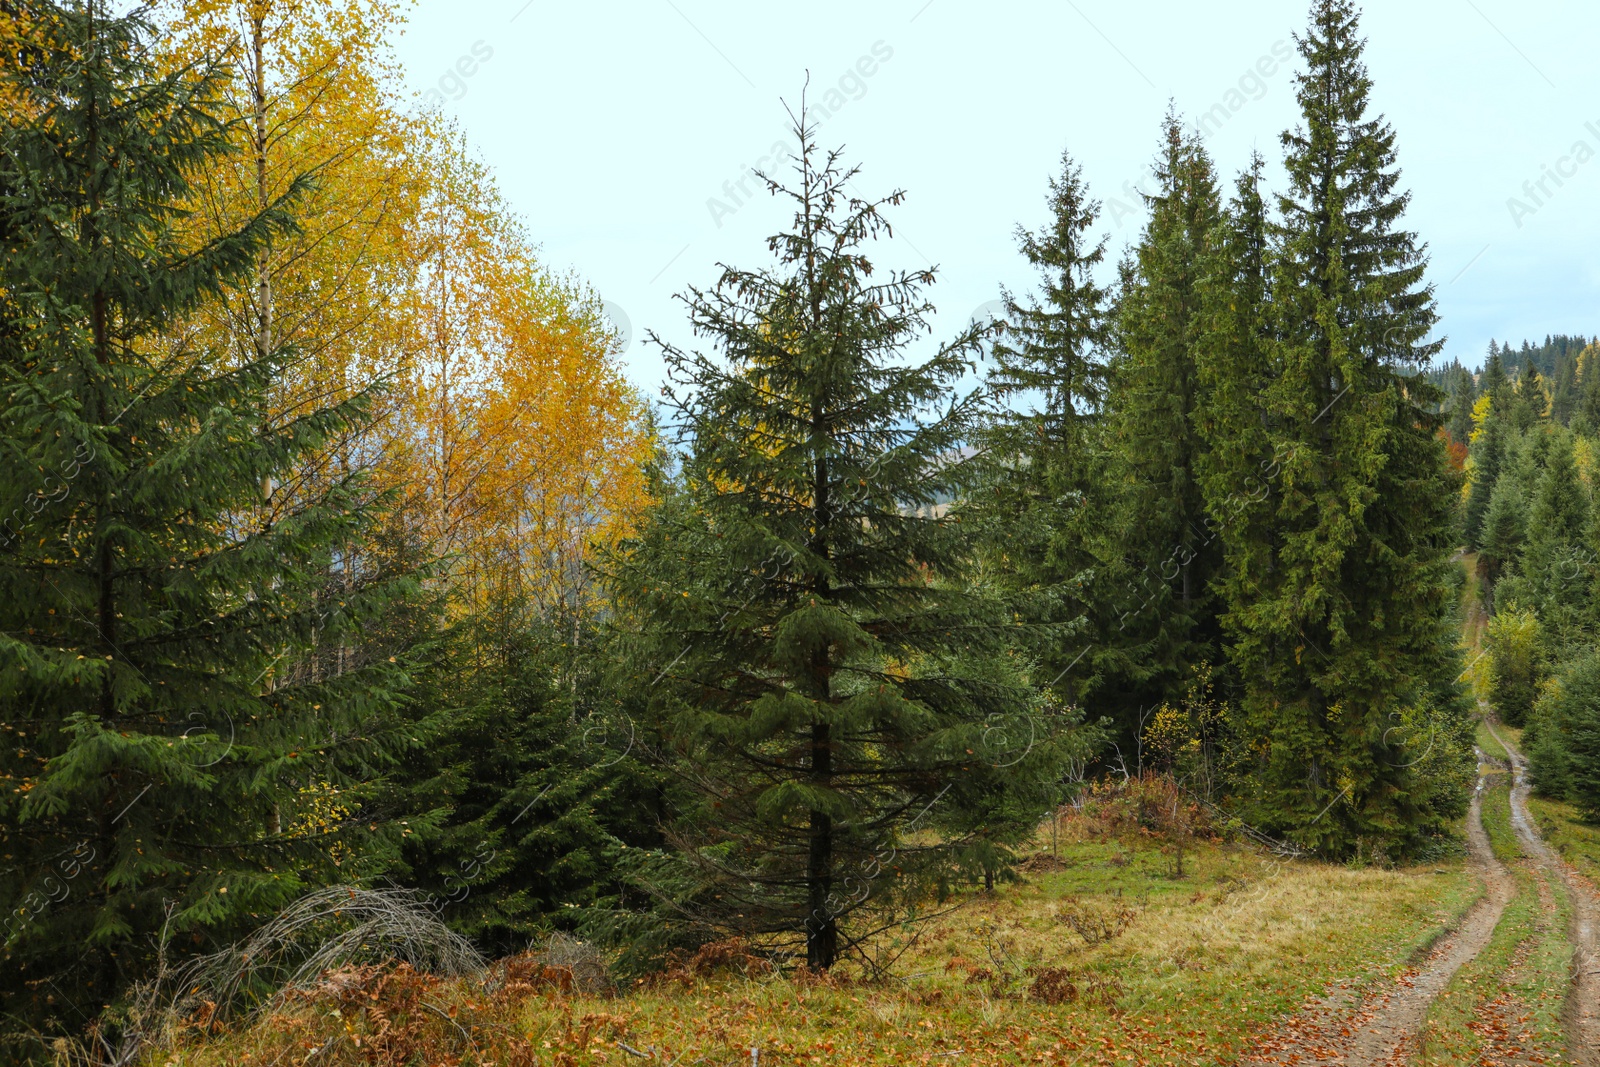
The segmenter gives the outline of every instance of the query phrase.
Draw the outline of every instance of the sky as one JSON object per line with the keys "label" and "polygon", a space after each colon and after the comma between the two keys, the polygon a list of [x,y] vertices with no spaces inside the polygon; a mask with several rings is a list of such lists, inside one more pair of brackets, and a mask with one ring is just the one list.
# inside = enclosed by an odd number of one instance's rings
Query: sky
{"label": "sky", "polygon": [[[906,189],[907,201],[889,215],[895,235],[873,254],[885,267],[938,267],[931,346],[956,332],[1005,288],[1027,293],[1036,281],[1017,251],[1015,228],[1045,224],[1047,183],[1069,151],[1101,204],[1110,264],[1136,239],[1146,216],[1139,200],[1169,102],[1191,124],[1207,115],[1205,142],[1228,186],[1256,150],[1267,159],[1270,188],[1283,189],[1279,133],[1295,124],[1293,36],[1308,15],[1303,0],[1052,0],[1048,3],[939,0],[786,4],[700,0],[418,0],[394,45],[410,90],[455,119],[553,270],[575,276],[598,293],[627,340],[621,358],[633,383],[653,395],[666,372],[648,331],[683,347],[696,344],[677,293],[714,284],[720,262],[753,269],[771,262],[763,239],[787,224],[787,211],[746,177],[751,167],[770,167],[775,145],[792,142],[785,104],[796,105],[809,71],[811,100],[827,108],[817,139],[863,167],[854,187],[865,196]],[[1587,0],[1388,0],[1368,5],[1362,19],[1375,108],[1396,128],[1403,187],[1413,194],[1405,223],[1427,244],[1448,358],[1480,366],[1489,341],[1600,332],[1600,101],[1592,89],[1600,4]]]}

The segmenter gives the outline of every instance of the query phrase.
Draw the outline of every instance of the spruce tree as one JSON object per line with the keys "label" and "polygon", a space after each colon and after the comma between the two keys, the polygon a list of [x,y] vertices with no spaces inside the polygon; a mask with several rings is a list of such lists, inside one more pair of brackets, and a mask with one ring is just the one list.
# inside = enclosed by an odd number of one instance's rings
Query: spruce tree
{"label": "spruce tree", "polygon": [[1272,565],[1273,520],[1280,492],[1281,459],[1266,410],[1267,391],[1273,372],[1268,296],[1270,254],[1266,205],[1261,192],[1264,161],[1257,155],[1237,181],[1235,192],[1210,244],[1201,279],[1203,322],[1196,349],[1196,370],[1201,386],[1201,403],[1194,421],[1207,446],[1200,456],[1200,476],[1207,508],[1206,529],[1220,541],[1224,565],[1215,583],[1224,613],[1247,606],[1255,595],[1255,583]]}
{"label": "spruce tree", "polygon": [[1511,406],[1511,423],[1520,432],[1525,432],[1533,425],[1545,417],[1547,407],[1542,378],[1532,360],[1528,357],[1516,381]]}
{"label": "spruce tree", "polygon": [[1197,138],[1184,133],[1175,113],[1165,118],[1161,151],[1154,169],[1158,190],[1146,199],[1150,219],[1126,269],[1116,308],[1117,349],[1108,392],[1105,446],[1114,456],[1109,474],[1118,491],[1114,522],[1128,570],[1141,577],[1134,590],[1151,592],[1135,601],[1118,641],[1127,654],[1131,688],[1143,682],[1146,702],[1179,701],[1190,683],[1190,665],[1215,661],[1220,651],[1211,583],[1221,564],[1221,545],[1207,530],[1205,501],[1200,482],[1206,444],[1198,422],[1203,400],[1196,355],[1203,323],[1201,274],[1207,265],[1221,210],[1211,164]]}
{"label": "spruce tree", "polygon": [[1577,352],[1560,356],[1553,379],[1550,412],[1550,417],[1565,427],[1569,425],[1576,408],[1578,399],[1577,378]]}
{"label": "spruce tree", "polygon": [[429,659],[417,672],[414,700],[447,711],[447,721],[424,748],[406,758],[395,807],[416,813],[441,812],[440,824],[408,836],[397,878],[426,892],[439,916],[490,953],[512,955],[551,927],[572,929],[618,897],[623,882],[616,863],[624,849],[659,846],[659,780],[644,759],[650,744],[636,734],[624,703],[630,695],[609,675],[607,636],[592,617],[543,617],[518,600],[480,605],[472,614],[439,624],[428,636]]}
{"label": "spruce tree", "polygon": [[1485,522],[1495,487],[1504,463],[1509,429],[1494,407],[1493,394],[1485,392],[1479,400],[1480,407],[1486,399],[1488,404],[1469,448],[1469,483],[1463,513],[1464,540],[1474,550],[1484,547]]}
{"label": "spruce tree", "polygon": [[1563,674],[1561,686],[1549,700],[1553,704],[1548,717],[1555,723],[1562,752],[1557,762],[1558,771],[1565,769],[1566,794],[1591,822],[1600,821],[1600,657],[1585,650],[1571,663]]}
{"label": "spruce tree", "polygon": [[1529,759],[1529,776],[1535,789],[1546,796],[1580,803],[1589,819],[1600,815],[1600,695],[1600,655],[1586,648],[1560,666],[1555,683],[1532,705],[1521,740]]}
{"label": "spruce tree", "polygon": [[[768,189],[794,207],[794,226],[768,240],[777,264],[761,271],[725,267],[716,286],[685,296],[695,331],[717,346],[711,355],[662,343],[672,378],[669,391],[688,445],[682,473],[688,505],[661,512],[641,532],[614,573],[619,619],[638,626],[634,655],[672,754],[669,762],[690,797],[668,835],[680,848],[678,912],[705,932],[738,932],[780,945],[802,941],[808,966],[830,968],[871,927],[866,916],[891,911],[961,865],[965,841],[939,831],[956,817],[940,808],[979,786],[1027,786],[996,772],[1002,765],[1050,776],[1028,740],[1042,701],[1012,643],[1018,638],[1005,603],[970,581],[974,546],[966,525],[934,506],[959,494],[969,472],[961,453],[981,408],[976,394],[951,398],[953,385],[972,369],[983,329],[973,326],[920,362],[906,359],[925,327],[931,271],[881,273],[866,254],[904,194],[863,202],[845,193],[858,172],[817,148],[802,107],[794,184]],[[1035,824],[1043,809],[994,806],[995,814]]]}
{"label": "spruce tree", "polygon": [[1501,477],[1496,482],[1484,523],[1480,556],[1485,574],[1492,586],[1508,568],[1514,567],[1519,557],[1525,537],[1525,506],[1521,487],[1513,477]]}
{"label": "spruce tree", "polygon": [[1283,457],[1268,561],[1254,576],[1250,600],[1229,604],[1235,662],[1246,680],[1245,723],[1256,758],[1248,807],[1255,821],[1329,856],[1406,850],[1458,810],[1460,797],[1412,770],[1411,746],[1429,740],[1392,727],[1416,708],[1440,707],[1446,734],[1457,737],[1454,655],[1449,638],[1453,484],[1438,436],[1437,393],[1419,373],[1443,342],[1426,340],[1437,320],[1422,247],[1400,224],[1409,198],[1398,190],[1394,131],[1383,119],[1367,115],[1369,87],[1353,5],[1346,0],[1316,0],[1307,34],[1296,39],[1308,68],[1296,78],[1302,125],[1284,136],[1289,192],[1280,196],[1272,281],[1274,378],[1265,390],[1270,432]]}
{"label": "spruce tree", "polygon": [[294,356],[273,350],[247,360],[189,346],[183,316],[249,282],[259,254],[292,226],[287,195],[233,231],[197,238],[179,210],[197,170],[226,164],[227,132],[218,118],[223,81],[215,68],[162,72],[147,53],[152,30],[137,18],[112,18],[98,2],[70,8],[30,2],[23,25],[44,63],[0,62],[6,92],[21,103],[0,131],[0,311],[0,516],[0,706],[7,741],[0,755],[0,897],[6,914],[0,1007],[44,1033],[79,1028],[150,971],[160,937],[177,953],[216,948],[312,885],[370,876],[388,861],[399,830],[369,806],[363,781],[376,776],[411,735],[393,715],[406,657],[360,636],[400,591],[365,553],[375,507],[359,478],[333,479],[289,509],[266,511],[262,485],[298,474],[329,440],[361,423],[369,397],[273,420],[267,394]]}
{"label": "spruce tree", "polygon": [[1577,414],[1583,416],[1587,433],[1600,432],[1600,346],[1590,345],[1581,354],[1578,361],[1578,391]]}
{"label": "spruce tree", "polygon": [[1510,350],[1509,345],[1503,350],[1498,347],[1495,341],[1491,340],[1479,386],[1479,395],[1488,395],[1502,415],[1508,414],[1514,394],[1514,387],[1505,369],[1505,359],[1509,356]]}
{"label": "spruce tree", "polygon": [[1477,396],[1472,376],[1465,368],[1457,366],[1450,393],[1448,430],[1453,441],[1464,446],[1470,441],[1472,428],[1472,412]]}
{"label": "spruce tree", "polygon": [[1041,296],[1020,297],[1006,290],[1003,333],[991,345],[987,383],[995,410],[977,434],[984,483],[970,510],[985,531],[997,579],[1018,599],[1025,618],[1039,628],[1035,642],[1045,676],[1069,704],[1081,704],[1106,678],[1098,668],[1107,655],[1108,608],[1095,598],[1099,589],[1126,584],[1106,575],[1101,556],[1104,509],[1103,476],[1093,448],[1106,383],[1105,350],[1109,342],[1108,293],[1093,275],[1104,259],[1105,239],[1093,236],[1100,205],[1090,197],[1077,164],[1064,151],[1060,175],[1049,182],[1049,221],[1036,232],[1018,226],[1016,237],[1023,256],[1039,275]]}
{"label": "spruce tree", "polygon": [[1533,611],[1539,618],[1548,654],[1557,656],[1562,645],[1584,642],[1583,624],[1587,615],[1587,583],[1579,579],[1587,576],[1589,509],[1588,495],[1578,475],[1569,434],[1557,430],[1545,450],[1543,472],[1539,475],[1527,514],[1525,541],[1511,573],[1499,583],[1496,605]]}

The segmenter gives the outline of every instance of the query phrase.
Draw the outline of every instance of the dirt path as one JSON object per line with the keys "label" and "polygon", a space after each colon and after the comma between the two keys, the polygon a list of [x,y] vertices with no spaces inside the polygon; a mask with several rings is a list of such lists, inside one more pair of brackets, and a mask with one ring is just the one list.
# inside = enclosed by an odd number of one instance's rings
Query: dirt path
{"label": "dirt path", "polygon": [[1600,1067],[1600,903],[1592,886],[1574,871],[1544,842],[1526,805],[1530,786],[1527,779],[1527,760],[1496,729],[1495,720],[1485,717],[1486,727],[1511,757],[1514,775],[1511,797],[1511,823],[1525,849],[1536,865],[1556,873],[1566,886],[1572,906],[1572,917],[1569,935],[1574,947],[1573,965],[1574,983],[1567,1002],[1565,1016],[1571,1052],[1576,1062],[1591,1067]]}
{"label": "dirt path", "polygon": [[1335,1065],[1404,1065],[1414,1048],[1430,1005],[1454,974],[1488,943],[1504,909],[1515,893],[1515,881],[1493,854],[1481,821],[1481,784],[1471,803],[1467,827],[1471,861],[1488,888],[1483,898],[1470,909],[1458,928],[1438,943],[1416,969],[1404,975],[1385,993],[1372,994],[1354,1006],[1333,997],[1291,1018],[1278,1033],[1263,1041],[1249,1063],[1328,1067]]}

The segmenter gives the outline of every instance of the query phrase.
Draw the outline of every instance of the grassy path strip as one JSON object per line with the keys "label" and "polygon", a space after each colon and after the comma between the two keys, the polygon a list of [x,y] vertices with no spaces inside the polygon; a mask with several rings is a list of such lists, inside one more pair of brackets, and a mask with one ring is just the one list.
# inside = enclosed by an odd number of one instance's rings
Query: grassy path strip
{"label": "grassy path strip", "polygon": [[1510,765],[1508,753],[1495,733],[1491,731],[1486,722],[1480,719],[1476,727],[1475,740],[1481,753],[1501,765],[1502,769],[1509,769]]}

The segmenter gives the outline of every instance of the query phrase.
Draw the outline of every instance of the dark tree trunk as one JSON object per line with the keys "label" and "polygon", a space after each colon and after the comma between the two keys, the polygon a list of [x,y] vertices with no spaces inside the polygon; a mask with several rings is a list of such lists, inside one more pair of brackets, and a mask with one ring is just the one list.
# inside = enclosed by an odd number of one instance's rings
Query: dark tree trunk
{"label": "dark tree trunk", "polygon": [[[831,897],[834,842],[831,816],[814,808],[810,813],[810,837],[806,876],[808,895],[808,915],[806,926],[808,968],[815,970],[829,969],[837,958],[838,928]],[[822,558],[827,558],[831,511],[826,460],[819,456],[814,462],[812,551]],[[832,730],[826,722],[811,725],[811,782],[822,789],[832,784]],[[822,648],[813,655],[809,683],[813,699],[827,703],[831,694],[831,666],[828,649]],[[827,579],[819,574],[812,582],[812,591],[818,600],[825,600],[829,594]],[[814,408],[812,414],[813,437],[822,437],[822,412]],[[815,317],[820,319],[820,309],[813,307]]]}
{"label": "dark tree trunk", "polygon": [[[813,970],[827,970],[836,960],[838,932],[830,898],[833,843],[831,817],[822,811],[812,810],[810,814],[810,844],[806,874],[809,910],[806,925],[808,967]],[[824,723],[812,726],[812,777],[819,782],[825,782],[831,773],[830,727]]]}

